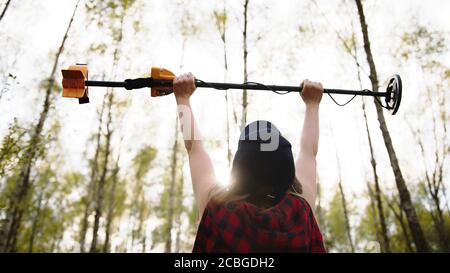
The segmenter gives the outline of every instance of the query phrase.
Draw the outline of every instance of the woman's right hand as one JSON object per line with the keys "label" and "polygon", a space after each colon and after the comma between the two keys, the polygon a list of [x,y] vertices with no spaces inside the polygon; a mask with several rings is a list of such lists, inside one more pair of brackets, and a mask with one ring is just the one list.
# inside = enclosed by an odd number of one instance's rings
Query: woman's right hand
{"label": "woman's right hand", "polygon": [[317,82],[310,81],[306,79],[301,84],[302,88],[302,92],[300,94],[304,102],[307,106],[310,105],[319,105],[321,101],[323,93],[323,87],[321,83]]}

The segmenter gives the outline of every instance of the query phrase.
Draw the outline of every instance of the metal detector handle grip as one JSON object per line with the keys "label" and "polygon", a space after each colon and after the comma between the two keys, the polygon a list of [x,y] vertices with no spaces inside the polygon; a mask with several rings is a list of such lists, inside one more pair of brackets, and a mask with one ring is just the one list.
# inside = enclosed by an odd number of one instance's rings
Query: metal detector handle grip
{"label": "metal detector handle grip", "polygon": [[138,78],[136,79],[126,79],[124,82],[124,88],[128,90],[138,89],[143,88],[151,87],[152,80],[150,79],[152,78]]}

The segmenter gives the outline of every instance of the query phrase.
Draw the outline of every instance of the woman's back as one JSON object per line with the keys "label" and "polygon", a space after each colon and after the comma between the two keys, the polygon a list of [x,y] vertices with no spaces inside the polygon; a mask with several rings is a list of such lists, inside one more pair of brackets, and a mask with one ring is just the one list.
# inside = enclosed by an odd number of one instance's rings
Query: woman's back
{"label": "woman's back", "polygon": [[240,201],[225,205],[218,205],[211,201],[205,210],[200,223],[195,242],[193,252],[233,253],[252,252],[326,252],[321,234],[310,206],[303,198],[287,193],[274,207],[267,209],[262,209],[246,201]]}

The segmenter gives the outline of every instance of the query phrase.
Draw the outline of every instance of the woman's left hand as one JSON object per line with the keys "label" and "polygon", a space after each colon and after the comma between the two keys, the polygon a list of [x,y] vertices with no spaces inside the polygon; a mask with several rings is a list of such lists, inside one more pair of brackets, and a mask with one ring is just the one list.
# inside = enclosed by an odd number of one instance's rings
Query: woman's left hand
{"label": "woman's left hand", "polygon": [[173,80],[173,83],[174,93],[177,100],[184,99],[184,100],[188,100],[194,92],[196,88],[195,83],[195,78],[192,73],[186,73],[188,74],[183,74],[177,77]]}

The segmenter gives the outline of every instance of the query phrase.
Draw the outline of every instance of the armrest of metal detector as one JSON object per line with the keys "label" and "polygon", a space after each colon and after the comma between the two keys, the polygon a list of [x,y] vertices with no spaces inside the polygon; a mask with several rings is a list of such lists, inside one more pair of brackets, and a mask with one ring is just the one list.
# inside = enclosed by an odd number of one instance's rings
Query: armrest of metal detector
{"label": "armrest of metal detector", "polygon": [[153,97],[169,95],[169,94],[173,93],[173,83],[172,83],[175,76],[172,72],[164,68],[152,67],[151,72],[152,85],[151,90],[151,96]]}
{"label": "armrest of metal detector", "polygon": [[63,90],[62,96],[69,98],[78,98],[80,104],[89,103],[88,88],[84,82],[88,80],[88,71],[87,66],[83,65],[78,65],[74,66],[70,66],[68,69],[62,70],[63,80],[62,82]]}

